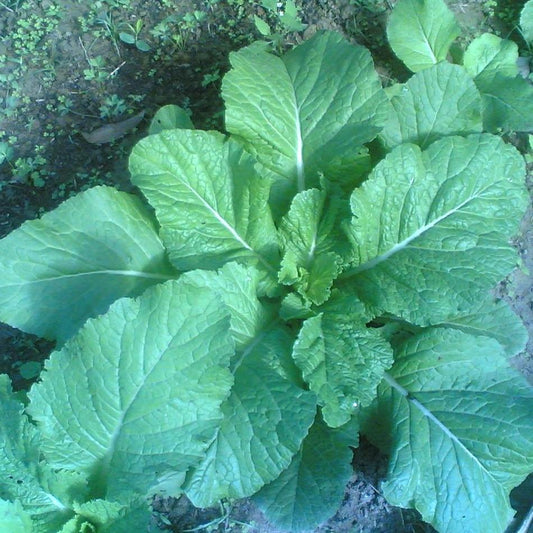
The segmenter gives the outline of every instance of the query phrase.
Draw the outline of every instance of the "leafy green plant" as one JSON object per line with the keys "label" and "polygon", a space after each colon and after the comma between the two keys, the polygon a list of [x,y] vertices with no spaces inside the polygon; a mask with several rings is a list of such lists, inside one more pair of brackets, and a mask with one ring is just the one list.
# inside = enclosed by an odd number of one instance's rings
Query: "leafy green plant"
{"label": "leafy green plant", "polygon": [[119,24],[116,23],[112,11],[104,11],[95,16],[94,21],[95,24],[101,26],[104,30],[104,34],[108,36],[113,44],[118,57],[121,57],[120,51],[118,43],[119,37]]}
{"label": "leafy green plant", "polygon": [[102,104],[99,109],[100,117],[104,119],[107,118],[116,117],[122,115],[127,109],[127,105],[125,101],[116,94],[112,94],[104,99]]}
{"label": "leafy green plant", "polygon": [[93,58],[87,57],[87,61],[89,65],[89,68],[83,70],[85,80],[90,81],[95,81],[99,83],[102,83],[109,79],[110,75],[105,69],[107,65],[105,59],[101,56],[97,56]]}
{"label": "leafy green plant", "polygon": [[[467,48],[464,67],[442,61],[453,38],[436,33],[436,13],[448,13],[438,0],[413,16],[409,9],[415,0],[400,0],[388,29],[391,36],[409,24],[429,30],[410,32],[412,47],[392,46],[399,57],[416,72],[408,82],[383,91],[368,51],[333,33],[321,33],[280,57],[258,42],[231,55],[232,68],[222,82],[227,134],[194,130],[187,113],[172,105],[156,115],[148,136],[136,145],[129,160],[132,180],[147,200],[106,187],[96,187],[70,199],[38,220],[28,222],[0,241],[0,318],[15,327],[57,341],[57,348],[27,396],[12,392],[6,376],[0,382],[0,436],[5,453],[0,457],[0,524],[11,531],[143,531],[149,526],[149,497],[156,493],[187,496],[199,508],[251,495],[272,522],[292,532],[312,528],[332,514],[340,503],[360,430],[390,455],[389,473],[383,491],[392,504],[414,507],[441,532],[503,532],[512,515],[508,494],[533,468],[532,388],[507,360],[526,346],[526,329],[503,301],[494,301],[487,291],[514,268],[519,258],[510,243],[527,204],[524,159],[495,133],[528,123],[533,114],[518,118],[513,111],[523,97],[509,62],[514,55],[506,41],[484,37]],[[500,74],[520,90],[504,94],[510,106],[496,106],[490,96],[503,90]]]}
{"label": "leafy green plant", "polygon": [[275,0],[261,1],[261,5],[275,22],[273,27],[265,20],[254,14],[254,23],[256,28],[265,39],[272,43],[275,48],[281,50],[284,41],[288,33],[302,31],[307,27],[302,22],[299,16],[298,9],[294,1],[290,0],[283,2]]}
{"label": "leafy green plant", "polygon": [[128,31],[123,31],[119,33],[120,40],[127,44],[134,45],[139,51],[146,52],[150,51],[150,45],[145,41],[139,38],[140,33],[142,32],[143,24],[142,19],[138,19],[135,24],[136,25],[127,24]]}

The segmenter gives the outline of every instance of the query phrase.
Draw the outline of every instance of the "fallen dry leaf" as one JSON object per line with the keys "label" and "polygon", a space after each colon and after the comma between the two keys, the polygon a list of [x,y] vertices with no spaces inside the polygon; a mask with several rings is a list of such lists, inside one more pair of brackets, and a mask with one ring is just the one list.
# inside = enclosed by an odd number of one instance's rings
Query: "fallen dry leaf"
{"label": "fallen dry leaf", "polygon": [[145,112],[144,110],[136,115],[125,120],[115,123],[107,124],[101,127],[100,127],[89,133],[81,132],[86,141],[92,144],[99,144],[110,143],[123,136],[128,132],[135,128],[140,122],[144,116]]}

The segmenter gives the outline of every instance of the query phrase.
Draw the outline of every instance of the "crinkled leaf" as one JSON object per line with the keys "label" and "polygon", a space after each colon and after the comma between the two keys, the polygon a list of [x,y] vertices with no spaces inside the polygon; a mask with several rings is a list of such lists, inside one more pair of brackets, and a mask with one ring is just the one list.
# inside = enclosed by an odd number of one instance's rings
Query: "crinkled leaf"
{"label": "crinkled leaf", "polygon": [[101,499],[94,499],[74,506],[76,513],[86,519],[90,520],[92,523],[100,525],[113,521],[120,517],[122,511],[125,507],[125,505],[119,503]]}
{"label": "crinkled leaf", "polygon": [[77,509],[80,513],[70,520],[58,531],[50,531],[49,533],[87,533],[95,531],[99,533],[130,533],[133,531],[139,531],[157,533],[161,530],[155,527],[147,503],[141,499],[136,499],[130,504],[119,504],[105,500],[92,500],[80,505]]}
{"label": "crinkled leaf", "polygon": [[382,488],[387,501],[395,505],[416,507],[424,519],[443,533],[470,533],[503,532],[514,513],[509,504],[509,491],[524,479],[530,470],[533,453],[533,389],[518,372],[510,368],[502,348],[494,339],[466,334],[460,331],[435,328],[422,333],[405,342],[396,355],[394,365],[380,386],[377,401],[365,418],[365,432],[386,447],[391,456],[387,481]]}
{"label": "crinkled leaf", "polygon": [[[38,432],[23,413],[24,407],[13,395],[8,377],[3,374],[0,378],[0,443],[2,451],[0,455],[0,498],[14,502],[18,502],[17,506],[9,506],[7,517],[11,520],[16,509],[20,506],[25,512],[15,514],[23,521],[27,514],[31,519],[35,533],[49,533],[55,531],[73,515],[69,507],[70,501],[61,501],[45,486],[49,477],[54,477],[54,473],[45,466],[39,468],[40,454]],[[64,492],[70,492],[70,498],[83,496],[84,482],[78,475],[64,486]]]}
{"label": "crinkled leaf", "polygon": [[359,405],[368,405],[373,399],[384,372],[392,363],[392,350],[390,346],[375,329],[368,328],[362,323],[330,317],[325,313],[305,320],[294,346],[293,357],[310,389],[317,394],[325,422],[331,427],[338,427],[346,423],[352,416]]}
{"label": "crinkled leaf", "polygon": [[230,55],[232,69],[225,77],[223,83],[223,96],[226,103],[226,129],[242,140],[249,151],[282,182],[277,198],[285,202],[293,196],[294,192],[318,185],[319,172],[329,177],[348,174],[361,163],[358,148],[375,137],[383,125],[388,111],[387,100],[373,66],[369,52],[362,47],[351,45],[338,34],[331,32],[319,33],[280,58],[268,52],[264,44],[258,43]]}
{"label": "crinkled leaf", "polygon": [[490,131],[529,131],[533,130],[533,87],[518,74],[517,62],[518,58],[518,49],[516,43],[488,34],[483,34],[470,44],[464,55],[464,65],[474,80],[482,96],[484,129]]}
{"label": "crinkled leaf", "polygon": [[98,525],[98,533],[130,533],[133,531],[155,531],[155,529],[150,529],[149,525],[151,521],[151,513],[146,499],[141,498],[137,498],[126,504],[119,504],[105,500],[92,500],[79,505],[76,509],[77,513],[92,524]]}
{"label": "crinkled leaf", "polygon": [[83,517],[77,515],[71,519],[66,523],[64,525],[57,533],[78,533],[84,530],[81,528],[89,528],[90,526]]}
{"label": "crinkled leaf", "polygon": [[414,72],[420,71],[444,60],[452,43],[461,32],[453,14],[442,0],[399,0],[392,11],[387,28],[387,36],[394,53]]}
{"label": "crinkled leaf", "polygon": [[159,133],[164,130],[179,129],[194,129],[194,126],[187,111],[176,105],[166,105],[159,109],[154,116],[151,122],[149,130],[150,135]]}
{"label": "crinkled leaf", "polygon": [[393,111],[380,137],[388,149],[403,143],[412,142],[424,148],[443,136],[482,132],[481,97],[473,81],[462,67],[443,62],[414,74],[391,100]]}
{"label": "crinkled leaf", "polygon": [[[353,453],[337,430],[333,430],[317,418],[303,442],[302,448],[296,455],[287,469],[275,480],[266,486],[253,496],[253,500],[265,514],[268,520],[286,531],[302,531],[314,528],[334,514],[342,502],[345,487],[353,472],[351,462]],[[352,445],[357,445],[358,434],[356,424],[349,423],[350,431],[353,432]]]}
{"label": "crinkled leaf", "polygon": [[148,137],[136,144],[130,158],[130,168],[133,183],[138,186],[154,208],[161,227],[161,236],[167,248],[171,262],[180,270],[199,268],[216,268],[231,260],[251,260],[272,269],[268,261],[276,262],[277,239],[267,203],[271,183],[257,174],[254,168],[255,160],[233,141],[227,140],[221,133],[189,130],[167,130]]}
{"label": "crinkled leaf", "polygon": [[352,194],[353,219],[350,230],[354,243],[354,267],[342,275],[350,279],[350,286],[363,302],[421,325],[437,323],[449,317],[469,313],[489,288],[506,275],[517,263],[516,251],[509,245],[509,239],[516,232],[527,203],[527,195],[524,185],[524,161],[514,147],[505,144],[497,137],[485,134],[463,137],[451,137],[435,142],[424,152],[414,145],[400,145],[377,165],[369,179]]}
{"label": "crinkled leaf", "polygon": [[13,502],[0,499],[0,530],[8,533],[34,533],[35,529],[33,527],[31,517],[24,509],[21,503],[18,501]]}
{"label": "crinkled leaf", "polygon": [[121,297],[139,294],[149,286],[173,276],[157,231],[153,218],[138,198],[109,187],[96,187],[69,199],[40,219],[27,222],[0,241],[0,320],[30,333],[63,342],[77,331],[87,318],[96,316],[104,312],[112,302]]}
{"label": "crinkled leaf", "polygon": [[91,320],[58,352],[53,353],[46,365],[42,381],[31,388],[29,412],[38,423],[43,437],[42,451],[51,467],[77,470],[90,474],[97,493],[117,501],[135,490],[142,494],[167,471],[184,472],[202,457],[220,422],[220,404],[228,395],[233,381],[228,368],[235,347],[228,330],[229,317],[217,294],[205,289],[184,285],[177,280],[150,288],[138,299],[122,299],[116,302],[105,315]]}
{"label": "crinkled leaf", "polygon": [[525,40],[530,43],[533,42],[533,0],[530,0],[525,3],[520,15],[520,28]]}
{"label": "crinkled leaf", "polygon": [[288,285],[294,285],[300,294],[319,305],[328,299],[332,283],[339,273],[342,260],[341,256],[342,242],[346,238],[338,234],[340,224],[338,217],[341,207],[334,201],[326,203],[326,192],[315,189],[310,189],[297,194],[294,198],[288,213],[282,218],[279,228],[279,234],[283,258],[278,276],[279,282]]}
{"label": "crinkled leaf", "polygon": [[316,315],[316,312],[312,308],[311,302],[295,292],[291,292],[283,298],[280,308],[279,314],[282,319],[286,321],[308,318]]}
{"label": "crinkled leaf", "polygon": [[230,314],[230,330],[235,341],[237,350],[244,349],[255,337],[262,330],[272,321],[275,315],[275,309],[258,299],[259,285],[261,280],[259,271],[252,267],[247,267],[234,263],[228,263],[217,272],[213,271],[197,270],[185,274],[180,278],[182,283],[206,288],[216,293],[226,306]]}
{"label": "crinkled leaf", "polygon": [[[314,394],[304,390],[282,375],[283,368],[273,370],[271,357],[265,358],[264,352],[272,349],[272,338],[266,334],[259,337],[249,353],[243,354],[242,362],[235,370],[235,383],[230,396],[222,406],[224,418],[200,465],[191,471],[184,490],[195,506],[204,507],[212,505],[222,498],[240,498],[249,496],[256,492],[265,484],[276,478],[290,463],[293,457],[298,451],[316,413],[316,399]],[[287,349],[281,346],[282,353]]]}
{"label": "crinkled leaf", "polygon": [[460,34],[460,29],[453,14],[448,8],[443,0],[399,0],[391,13],[387,28],[387,34],[390,45],[397,56],[414,72],[420,71],[446,59],[447,54],[451,44]]}

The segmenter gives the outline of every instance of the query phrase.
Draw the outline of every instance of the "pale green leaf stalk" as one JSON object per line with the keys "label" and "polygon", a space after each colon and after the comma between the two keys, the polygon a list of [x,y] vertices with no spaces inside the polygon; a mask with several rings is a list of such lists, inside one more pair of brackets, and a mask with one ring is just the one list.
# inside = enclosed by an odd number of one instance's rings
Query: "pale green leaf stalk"
{"label": "pale green leaf stalk", "polygon": [[338,35],[331,33],[320,36],[292,50],[280,58],[269,52],[264,44],[255,44],[230,56],[233,68],[224,78],[222,92],[226,105],[226,129],[244,142],[244,146],[273,174],[276,203],[285,206],[294,193],[317,185],[320,173],[334,173],[340,164],[344,173],[348,173],[359,164],[358,148],[375,137],[383,125],[388,110],[385,97],[373,67],[372,60],[367,50],[350,45]]}

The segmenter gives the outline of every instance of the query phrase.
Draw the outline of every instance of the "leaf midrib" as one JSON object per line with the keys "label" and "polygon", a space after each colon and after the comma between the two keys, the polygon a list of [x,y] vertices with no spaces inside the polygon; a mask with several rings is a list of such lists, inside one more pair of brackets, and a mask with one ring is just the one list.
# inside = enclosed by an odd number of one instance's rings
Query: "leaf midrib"
{"label": "leaf midrib", "polygon": [[457,212],[476,197],[470,197],[465,200],[453,208],[430,222],[419,228],[402,241],[396,244],[384,253],[375,257],[369,261],[361,264],[354,268],[348,270],[343,274],[340,277],[345,279],[356,275],[360,273],[373,268],[407,247],[410,243],[425,233],[450,216]]}
{"label": "leaf midrib", "polygon": [[400,385],[389,373],[385,372],[384,375],[384,380],[403,397],[421,412],[428,420],[434,424],[448,437],[462,449],[486,474],[490,478],[494,479],[493,475],[487,469],[480,461],[463,443],[459,438],[427,408],[418,400],[412,396],[410,392]]}
{"label": "leaf midrib", "polygon": [[15,287],[21,285],[27,286],[33,284],[53,282],[59,282],[68,279],[80,278],[94,276],[114,276],[135,277],[163,281],[174,279],[174,276],[165,275],[165,274],[150,273],[134,270],[118,270],[106,269],[104,270],[98,270],[68,274],[64,274],[57,276],[44,277],[33,280],[25,280],[19,283],[2,284],[2,288],[11,287]]}

